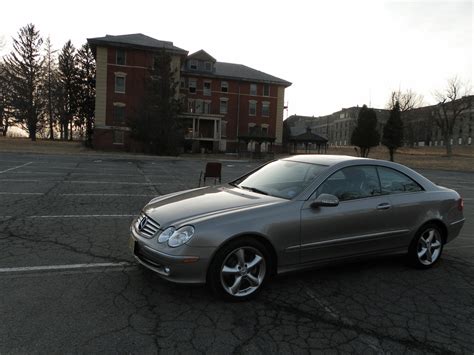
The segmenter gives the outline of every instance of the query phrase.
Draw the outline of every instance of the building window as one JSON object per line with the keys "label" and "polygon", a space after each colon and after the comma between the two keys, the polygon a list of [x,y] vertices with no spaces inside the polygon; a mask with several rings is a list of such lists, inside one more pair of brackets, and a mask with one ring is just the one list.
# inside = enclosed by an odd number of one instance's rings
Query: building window
{"label": "building window", "polygon": [[207,100],[205,102],[204,100],[203,109],[203,113],[206,114],[210,114],[211,112],[211,101]]}
{"label": "building window", "polygon": [[267,136],[268,134],[268,126],[269,128],[268,124],[262,124],[261,129],[261,131],[262,135]]}
{"label": "building window", "polygon": [[203,83],[203,94],[206,96],[210,96],[211,94],[211,82],[207,81]]}
{"label": "building window", "polygon": [[250,101],[249,102],[249,116],[256,116],[257,106],[257,102],[253,100],[252,100]]}
{"label": "building window", "polygon": [[228,92],[228,82],[222,81],[221,84],[221,92]]}
{"label": "building window", "polygon": [[220,99],[220,111],[219,109],[220,114],[227,114],[228,110],[228,99]]}
{"label": "building window", "polygon": [[198,68],[198,61],[194,59],[191,59],[189,62],[189,68],[192,70],[197,70]]}
{"label": "building window", "polygon": [[221,136],[222,138],[227,137],[226,130],[227,132],[227,121],[221,120]]}
{"label": "building window", "polygon": [[125,105],[120,103],[114,103],[113,116],[113,122],[119,124],[124,124],[125,122]]}
{"label": "building window", "polygon": [[113,144],[118,144],[123,145],[124,143],[124,131],[114,130],[113,133]]}
{"label": "building window", "polygon": [[212,63],[207,61],[204,63],[205,71],[211,72],[212,70]]}
{"label": "building window", "polygon": [[115,93],[125,93],[125,82],[126,78],[125,75],[117,74],[115,76]]}
{"label": "building window", "polygon": [[194,104],[195,100],[193,99],[188,99],[188,108],[187,112],[192,113],[196,112],[195,111],[194,108]]}
{"label": "building window", "polygon": [[263,87],[263,96],[270,96],[270,85],[268,84],[264,84]]}
{"label": "building window", "polygon": [[262,102],[262,116],[265,117],[269,117],[270,115],[270,103],[268,102]]}
{"label": "building window", "polygon": [[116,64],[119,65],[125,65],[126,63],[126,54],[125,50],[121,49],[117,49],[116,52]]}
{"label": "building window", "polygon": [[188,81],[188,85],[189,93],[195,94],[196,93],[196,89],[197,85],[196,79],[189,79]]}
{"label": "building window", "polygon": [[198,113],[199,114],[203,112],[203,101],[201,100],[196,100],[195,103],[195,113]]}
{"label": "building window", "polygon": [[250,84],[250,95],[254,95],[253,96],[257,95],[257,84]]}

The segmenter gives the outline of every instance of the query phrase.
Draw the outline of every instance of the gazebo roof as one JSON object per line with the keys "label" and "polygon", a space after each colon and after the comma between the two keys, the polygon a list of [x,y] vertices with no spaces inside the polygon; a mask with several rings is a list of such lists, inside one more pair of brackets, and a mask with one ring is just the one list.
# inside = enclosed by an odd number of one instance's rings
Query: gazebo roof
{"label": "gazebo roof", "polygon": [[305,143],[315,143],[324,144],[328,142],[329,141],[325,138],[317,134],[313,133],[312,133],[310,127],[309,129],[308,127],[306,132],[295,136],[291,136],[289,140],[291,141]]}

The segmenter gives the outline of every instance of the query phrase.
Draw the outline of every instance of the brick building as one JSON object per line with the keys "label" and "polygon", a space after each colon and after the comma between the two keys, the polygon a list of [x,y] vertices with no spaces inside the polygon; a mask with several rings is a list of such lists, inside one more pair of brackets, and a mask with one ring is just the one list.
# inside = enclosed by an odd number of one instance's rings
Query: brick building
{"label": "brick building", "polygon": [[171,42],[162,41],[140,34],[109,36],[88,39],[97,62],[94,146],[100,149],[133,149],[134,143],[130,136],[126,121],[139,111],[144,94],[144,85],[155,54],[164,51],[170,55],[172,69],[175,73],[174,81],[179,82],[179,90],[176,94],[182,101],[184,109],[181,115],[185,125],[185,149],[195,151],[208,151],[269,150],[274,144],[278,147],[282,141],[282,133],[284,90],[292,83],[240,64],[219,62],[203,50],[190,55],[187,51],[177,47]]}

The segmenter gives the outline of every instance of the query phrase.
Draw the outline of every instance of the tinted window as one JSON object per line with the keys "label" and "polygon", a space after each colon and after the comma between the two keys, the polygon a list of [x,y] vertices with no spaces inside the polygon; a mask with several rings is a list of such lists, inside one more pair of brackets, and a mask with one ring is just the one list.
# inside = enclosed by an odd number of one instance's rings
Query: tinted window
{"label": "tinted window", "polygon": [[382,194],[394,194],[399,193],[412,192],[423,191],[420,185],[410,178],[402,173],[392,169],[388,168],[378,167],[378,171],[380,179],[381,184]]}
{"label": "tinted window", "polygon": [[327,168],[327,166],[299,162],[279,160],[268,164],[248,176],[234,182],[241,188],[252,188],[260,190],[270,195],[290,199],[294,197],[305,189],[321,172]]}
{"label": "tinted window", "polygon": [[318,196],[323,193],[335,195],[341,201],[363,198],[380,195],[380,185],[375,167],[369,166],[356,166],[352,167],[343,168],[329,177],[318,189],[316,195]]}

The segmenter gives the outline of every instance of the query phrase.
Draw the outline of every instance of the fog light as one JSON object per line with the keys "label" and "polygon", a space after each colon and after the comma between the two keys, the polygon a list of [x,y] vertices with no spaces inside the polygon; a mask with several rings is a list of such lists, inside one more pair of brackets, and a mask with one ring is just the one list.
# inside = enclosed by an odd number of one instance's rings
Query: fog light
{"label": "fog light", "polygon": [[170,268],[168,267],[164,267],[164,270],[166,274],[169,274],[170,272]]}

